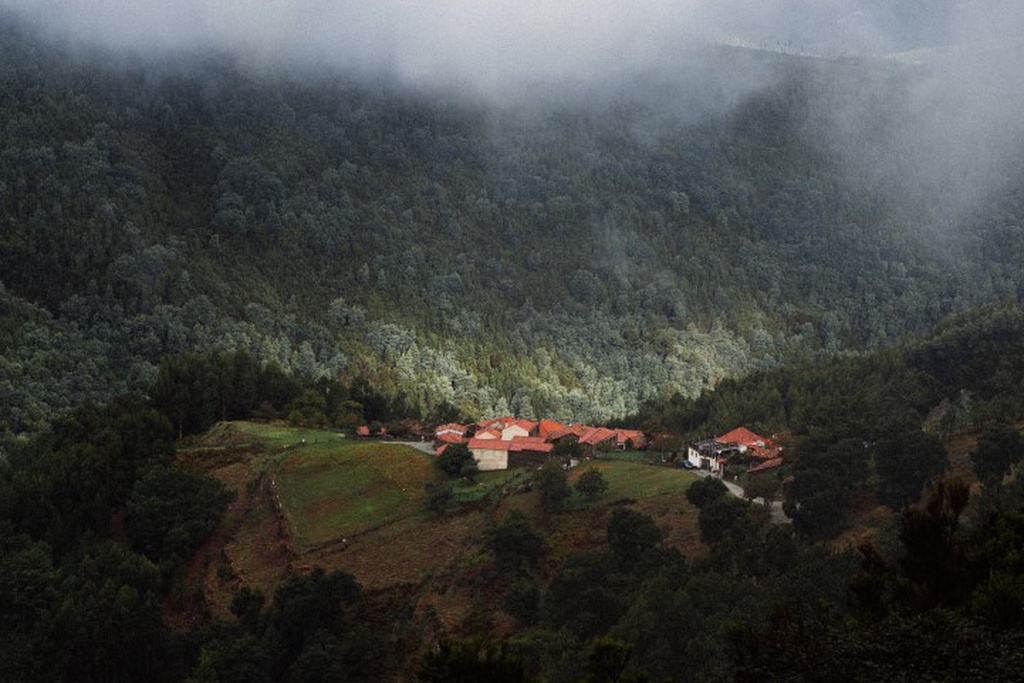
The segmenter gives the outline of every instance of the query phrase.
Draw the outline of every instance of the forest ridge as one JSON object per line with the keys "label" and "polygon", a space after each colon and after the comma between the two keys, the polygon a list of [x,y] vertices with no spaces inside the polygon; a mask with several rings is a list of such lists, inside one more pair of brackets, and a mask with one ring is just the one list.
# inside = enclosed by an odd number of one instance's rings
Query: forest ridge
{"label": "forest ridge", "polygon": [[[894,62],[808,59],[736,48],[714,47],[680,79],[656,72],[609,84],[603,94],[543,95],[527,110],[423,92],[334,72],[255,72],[222,55],[194,55],[174,65],[49,44],[7,17],[0,20],[0,104],[5,128],[0,175],[0,391],[0,424],[6,432],[34,431],[84,399],[99,401],[152,385],[164,354],[240,351],[308,378],[363,379],[425,416],[449,408],[473,417],[512,413],[594,422],[635,412],[643,402],[676,394],[691,397],[724,379],[797,359],[881,346],[927,329],[947,313],[1016,297],[1021,289],[1020,170],[983,189],[957,177],[947,158],[918,163],[923,145],[907,130],[922,117],[910,86],[927,66]],[[992,152],[995,166],[1016,151],[1005,145]],[[723,75],[761,85],[734,89]]]}

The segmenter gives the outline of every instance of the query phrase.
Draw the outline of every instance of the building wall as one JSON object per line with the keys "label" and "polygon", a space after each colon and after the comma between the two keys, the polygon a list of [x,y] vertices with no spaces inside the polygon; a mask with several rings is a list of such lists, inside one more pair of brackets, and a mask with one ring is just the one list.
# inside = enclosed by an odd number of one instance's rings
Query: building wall
{"label": "building wall", "polygon": [[477,463],[478,470],[483,471],[503,470],[508,468],[508,450],[482,449],[475,449],[471,451],[473,456]]}
{"label": "building wall", "polygon": [[709,472],[718,475],[722,474],[722,468],[720,459],[716,457],[702,456],[694,447],[689,447],[687,458],[690,463],[695,467]]}
{"label": "building wall", "polygon": [[541,466],[551,458],[550,454],[531,451],[513,452],[509,459],[509,467],[536,468]]}
{"label": "building wall", "polygon": [[691,465],[700,469],[701,465],[701,460],[699,452],[691,446],[688,450],[687,458]]}

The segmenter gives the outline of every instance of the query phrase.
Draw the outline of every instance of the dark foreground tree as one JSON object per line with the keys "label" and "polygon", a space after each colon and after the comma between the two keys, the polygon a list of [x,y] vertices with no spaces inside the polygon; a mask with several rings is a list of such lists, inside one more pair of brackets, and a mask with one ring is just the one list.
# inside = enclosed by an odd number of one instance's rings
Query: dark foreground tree
{"label": "dark foreground tree", "polygon": [[970,455],[975,474],[984,483],[998,483],[1014,464],[1019,463],[1024,456],[1024,438],[1012,425],[1000,424],[988,427],[979,437],[975,448]]}
{"label": "dark foreground tree", "polygon": [[713,501],[727,494],[728,490],[722,481],[715,477],[707,476],[703,479],[691,484],[686,493],[687,500],[696,507],[701,508]]}
{"label": "dark foreground tree", "polygon": [[918,500],[925,485],[934,477],[944,471],[948,463],[948,457],[942,443],[936,435],[915,429],[879,441],[875,449],[875,465],[880,479],[879,496],[882,502],[895,509],[901,509]]}
{"label": "dark foreground tree", "polygon": [[506,652],[503,648],[492,645],[485,645],[478,642],[463,642],[443,640],[432,650],[426,654],[417,673],[417,680],[421,683],[479,683],[485,681],[489,683],[527,683],[531,680],[522,661]]}
{"label": "dark foreground tree", "polygon": [[568,484],[566,472],[560,461],[555,458],[547,461],[534,477],[540,496],[542,507],[549,513],[558,511],[571,494],[571,490]]}
{"label": "dark foreground tree", "polygon": [[533,526],[528,518],[520,511],[513,511],[502,522],[491,527],[485,533],[486,543],[495,556],[498,566],[507,571],[515,571],[530,565],[546,552],[547,546],[544,536]]}
{"label": "dark foreground tree", "polygon": [[628,570],[641,560],[644,554],[658,545],[662,540],[662,533],[652,518],[644,514],[625,507],[615,507],[607,523],[608,544],[623,569]]}

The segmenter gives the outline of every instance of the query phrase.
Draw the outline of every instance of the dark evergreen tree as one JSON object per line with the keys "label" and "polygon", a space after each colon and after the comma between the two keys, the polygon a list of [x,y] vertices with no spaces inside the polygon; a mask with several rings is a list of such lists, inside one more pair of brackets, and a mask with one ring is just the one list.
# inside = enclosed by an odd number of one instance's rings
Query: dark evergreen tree
{"label": "dark evergreen tree", "polygon": [[999,483],[1012,466],[1024,459],[1024,438],[1013,426],[1004,424],[987,427],[979,437],[975,449],[970,453],[971,460],[976,476],[985,483]]}

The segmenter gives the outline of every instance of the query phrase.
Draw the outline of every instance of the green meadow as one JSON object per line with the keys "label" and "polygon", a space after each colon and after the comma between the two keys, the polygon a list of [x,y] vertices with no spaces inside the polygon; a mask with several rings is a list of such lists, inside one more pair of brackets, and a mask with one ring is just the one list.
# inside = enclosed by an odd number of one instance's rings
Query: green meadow
{"label": "green meadow", "polygon": [[608,489],[602,497],[603,501],[623,499],[641,499],[673,494],[683,495],[688,487],[699,478],[694,474],[681,468],[658,466],[625,460],[593,460],[580,465],[571,476],[571,481],[588,469],[598,469],[608,484]]}
{"label": "green meadow", "polygon": [[265,444],[269,449],[284,454],[273,475],[279,503],[289,525],[293,541],[300,551],[375,528],[424,511],[425,484],[432,476],[430,456],[408,446],[384,442],[353,440],[332,432],[316,430],[290,429],[242,422],[239,427]]}

